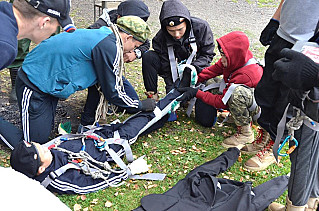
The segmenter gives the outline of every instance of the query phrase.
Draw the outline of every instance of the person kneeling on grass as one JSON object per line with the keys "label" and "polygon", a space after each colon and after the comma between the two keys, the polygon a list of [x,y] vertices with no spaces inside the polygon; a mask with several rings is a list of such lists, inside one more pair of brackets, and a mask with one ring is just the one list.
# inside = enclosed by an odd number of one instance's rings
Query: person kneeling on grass
{"label": "person kneeling on grass", "polygon": [[18,103],[21,114],[24,139],[29,142],[32,141],[43,144],[47,142],[49,137],[54,119],[56,107],[59,99],[67,99],[71,94],[95,85],[100,86],[100,95],[105,97],[108,102],[133,112],[144,111],[152,111],[155,107],[155,103],[149,99],[140,101],[137,94],[129,81],[122,76],[124,69],[124,63],[123,56],[125,52],[128,52],[141,45],[150,36],[150,30],[146,22],[137,16],[126,16],[118,19],[116,24],[110,28],[104,27],[95,30],[83,29],[76,30],[70,37],[67,33],[62,33],[51,38],[39,45],[29,53],[18,73],[16,84]]}
{"label": "person kneeling on grass", "polygon": [[[249,41],[247,36],[243,32],[235,31],[217,39],[218,46],[221,56],[217,63],[209,67],[203,69],[198,75],[198,82],[202,82],[220,75],[223,75],[223,80],[219,86],[219,90],[223,93],[219,94],[214,94],[208,91],[202,91],[197,88],[186,87],[182,88],[178,88],[177,90],[185,94],[177,100],[183,101],[187,101],[197,96],[197,101],[202,101],[203,103],[216,108],[229,109],[231,114],[238,129],[238,132],[234,135],[224,140],[222,145],[227,148],[232,147],[240,147],[247,143],[252,143],[254,140],[254,135],[251,127],[252,117],[258,117],[259,108],[256,104],[254,98],[254,89],[261,78],[263,71],[262,67],[255,60],[252,53],[249,49]],[[196,113],[196,118],[200,124],[204,126],[208,125],[207,121],[214,121],[212,120],[207,120],[207,116],[210,116],[211,109],[205,108]]]}

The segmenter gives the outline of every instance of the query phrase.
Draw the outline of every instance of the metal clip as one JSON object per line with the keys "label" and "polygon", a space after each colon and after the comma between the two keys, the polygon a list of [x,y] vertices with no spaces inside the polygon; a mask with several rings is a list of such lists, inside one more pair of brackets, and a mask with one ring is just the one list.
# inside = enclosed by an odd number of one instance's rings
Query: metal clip
{"label": "metal clip", "polygon": [[[279,156],[287,156],[293,152],[298,146],[298,141],[293,137],[289,135],[289,137],[288,135],[279,147],[277,151]],[[287,153],[281,154],[280,152],[285,144],[288,140],[291,140],[295,142],[295,145],[291,146],[286,152]]]}

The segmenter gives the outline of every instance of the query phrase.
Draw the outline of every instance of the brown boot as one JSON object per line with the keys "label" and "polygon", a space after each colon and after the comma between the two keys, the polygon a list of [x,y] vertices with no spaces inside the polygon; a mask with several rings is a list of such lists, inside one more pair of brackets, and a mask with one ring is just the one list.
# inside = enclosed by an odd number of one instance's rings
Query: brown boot
{"label": "brown boot", "polygon": [[268,207],[268,210],[271,211],[306,211],[308,210],[308,206],[307,204],[303,206],[296,206],[292,205],[292,202],[288,199],[290,198],[286,197],[286,206],[280,204],[275,202],[271,203]]}
{"label": "brown boot", "polygon": [[308,203],[307,201],[308,209],[307,207],[306,211],[316,211],[318,207],[319,202],[319,198],[309,198]]}
{"label": "brown boot", "polygon": [[241,148],[247,143],[252,143],[254,140],[254,134],[250,125],[251,124],[243,126],[238,126],[237,129],[237,133],[230,137],[225,139],[222,144],[223,147],[227,148],[234,147]]}
{"label": "brown boot", "polygon": [[272,203],[268,206],[268,211],[284,211],[286,210],[285,205],[279,204],[281,203],[274,202]]}
{"label": "brown boot", "polygon": [[244,167],[249,170],[254,171],[259,171],[265,169],[270,165],[276,162],[275,158],[273,154],[272,148],[275,141],[269,140],[267,144],[265,145],[263,149],[262,149],[254,156],[245,162]]}
{"label": "brown boot", "polygon": [[245,144],[245,145],[241,150],[242,153],[244,154],[248,154],[252,155],[255,154],[262,149],[267,144],[270,139],[270,135],[269,134],[265,129],[261,128],[259,128],[257,134],[257,136],[253,143],[249,144]]}
{"label": "brown boot", "polygon": [[143,93],[147,94],[146,95],[148,99],[149,98],[153,99],[157,102],[160,100],[158,95],[159,94],[152,91],[147,91]]}

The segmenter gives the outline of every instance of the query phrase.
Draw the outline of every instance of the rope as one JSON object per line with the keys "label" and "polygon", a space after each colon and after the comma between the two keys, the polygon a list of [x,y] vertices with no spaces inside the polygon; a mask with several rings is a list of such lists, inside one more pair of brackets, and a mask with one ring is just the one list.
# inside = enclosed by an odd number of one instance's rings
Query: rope
{"label": "rope", "polygon": [[290,135],[290,139],[288,140],[292,140],[294,137],[294,131],[299,129],[302,125],[305,119],[306,120],[312,121],[309,117],[302,115],[301,114],[301,110],[298,108],[294,108],[296,111],[296,115],[289,120],[286,124],[286,126],[288,130],[288,135]]}
{"label": "rope", "polygon": [[[118,115],[116,112],[118,108],[114,105],[110,106],[103,93],[100,86],[97,88],[100,94],[100,100],[97,109],[96,108],[95,120],[93,124],[94,125],[101,119],[107,119],[107,115],[109,116],[114,115],[118,117],[120,117],[124,115],[125,114],[125,110],[124,109],[123,113]],[[120,57],[119,62],[119,66],[114,68],[118,70],[115,73],[119,79],[119,84],[120,82],[121,87],[123,87],[123,81],[122,76],[123,78],[123,73],[125,74],[124,60],[123,51],[123,42],[122,40],[117,26],[111,22],[110,23],[110,27],[116,37],[116,44],[119,57]],[[111,111],[111,113],[108,112]]]}
{"label": "rope", "polygon": [[[85,151],[81,151],[77,153],[58,147],[54,147],[54,149],[68,154],[69,161],[72,162],[72,160],[81,160],[78,164],[84,174],[90,176],[94,179],[101,179],[105,180],[108,186],[113,187],[117,187],[123,184],[123,182],[120,182],[116,184],[110,184],[108,180],[111,173],[122,174],[120,173],[124,173],[127,171],[124,169],[120,170],[116,170],[112,169],[110,165],[107,161],[103,162],[98,161],[94,159]],[[97,166],[101,166],[103,168],[101,168]]]}

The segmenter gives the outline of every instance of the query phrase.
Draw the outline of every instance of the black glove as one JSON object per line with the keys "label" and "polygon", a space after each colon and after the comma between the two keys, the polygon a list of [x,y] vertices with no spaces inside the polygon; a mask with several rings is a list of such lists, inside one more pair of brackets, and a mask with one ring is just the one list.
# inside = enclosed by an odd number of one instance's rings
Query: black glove
{"label": "black glove", "polygon": [[293,89],[309,90],[314,87],[319,85],[318,75],[319,71],[319,65],[314,62],[313,60],[301,53],[290,49],[282,49],[281,54],[284,58],[277,60],[274,64],[275,71],[272,75],[274,80],[280,81],[285,85]]}
{"label": "black glove", "polygon": [[180,88],[187,87],[191,86],[190,85],[191,79],[191,69],[189,67],[185,67],[183,72],[183,76],[179,85]]}
{"label": "black glove", "polygon": [[271,19],[267,25],[263,30],[262,32],[259,41],[260,39],[261,44],[265,46],[270,45],[271,42],[273,38],[276,33],[276,32],[279,27],[279,21],[275,19]]}
{"label": "black glove", "polygon": [[154,110],[156,106],[156,102],[155,100],[151,98],[147,98],[147,99],[141,101],[142,105],[142,106],[141,110],[144,111],[149,112]]}
{"label": "black glove", "polygon": [[182,93],[184,94],[180,97],[175,100],[180,101],[188,101],[196,96],[196,95],[198,91],[198,89],[189,87],[186,87],[182,88],[177,88],[177,92],[178,91]]}

